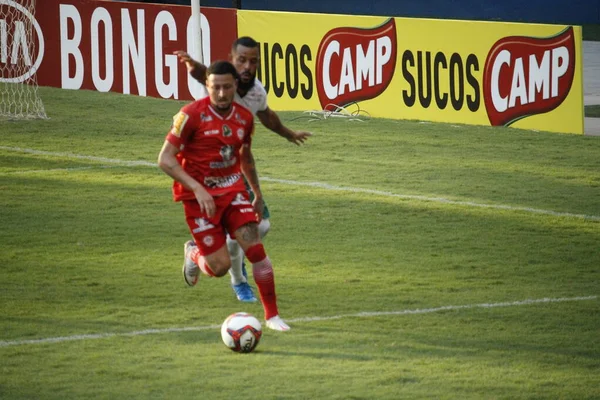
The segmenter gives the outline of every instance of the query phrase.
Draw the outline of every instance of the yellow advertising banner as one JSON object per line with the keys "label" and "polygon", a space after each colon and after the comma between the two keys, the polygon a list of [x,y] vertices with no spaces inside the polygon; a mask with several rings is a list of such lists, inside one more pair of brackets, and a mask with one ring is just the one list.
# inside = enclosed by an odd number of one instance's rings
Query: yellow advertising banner
{"label": "yellow advertising banner", "polygon": [[251,36],[260,43],[261,59],[258,77],[269,93],[269,105],[276,110],[319,110],[354,104],[375,117],[495,126],[511,126],[517,128],[583,134],[583,100],[581,27],[575,26],[356,16],[238,10],[238,36]]}

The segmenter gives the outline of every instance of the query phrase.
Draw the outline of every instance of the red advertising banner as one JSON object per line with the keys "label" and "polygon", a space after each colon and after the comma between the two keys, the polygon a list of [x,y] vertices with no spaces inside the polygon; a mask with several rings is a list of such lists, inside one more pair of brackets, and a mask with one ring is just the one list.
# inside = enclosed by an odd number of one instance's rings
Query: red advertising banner
{"label": "red advertising banner", "polygon": [[[179,63],[172,51],[183,50],[193,53],[194,41],[190,7],[181,6],[94,0],[43,0],[38,3],[33,23],[40,29],[35,29],[39,52],[32,56],[31,66],[39,65],[36,76],[40,85],[72,89],[85,89],[166,98],[191,100],[195,82],[188,78],[184,65]],[[232,42],[237,38],[236,9],[202,8],[201,26],[204,62],[209,64],[211,60],[226,59]],[[13,2],[9,1],[2,7],[10,7]]]}

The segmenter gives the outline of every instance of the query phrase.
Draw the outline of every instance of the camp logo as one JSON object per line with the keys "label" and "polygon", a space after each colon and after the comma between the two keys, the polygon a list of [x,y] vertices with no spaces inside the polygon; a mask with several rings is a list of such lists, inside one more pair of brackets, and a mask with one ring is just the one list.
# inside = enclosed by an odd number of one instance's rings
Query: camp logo
{"label": "camp logo", "polygon": [[395,70],[397,46],[395,19],[391,18],[381,25],[370,29],[347,27],[341,27],[330,30],[322,39],[318,49],[316,64],[316,74],[317,90],[321,106],[326,109],[332,105],[342,106],[354,102],[374,98],[381,94],[387,88],[391,81]]}
{"label": "camp logo", "polygon": [[557,108],[567,97],[571,89],[575,72],[575,41],[573,28],[570,27],[555,36],[544,38],[517,36],[506,37],[496,42],[488,54],[485,65],[483,86],[485,106],[490,123],[494,126],[509,125],[523,118],[551,111]]}

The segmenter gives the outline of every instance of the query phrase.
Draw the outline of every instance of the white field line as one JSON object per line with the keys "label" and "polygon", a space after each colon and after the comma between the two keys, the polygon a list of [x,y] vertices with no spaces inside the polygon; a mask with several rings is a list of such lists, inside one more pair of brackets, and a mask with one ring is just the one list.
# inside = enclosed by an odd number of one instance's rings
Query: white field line
{"label": "white field line", "polygon": [[25,153],[29,154],[53,157],[71,158],[92,161],[108,164],[115,164],[125,166],[147,166],[156,167],[157,163],[152,163],[145,161],[129,161],[117,159],[112,159],[108,158],[74,154],[73,153],[53,152],[25,148],[2,146],[0,146],[0,150]]}
{"label": "white field line", "polygon": [[[596,221],[600,221],[600,216],[594,215],[579,214],[526,207],[514,206],[498,204],[488,204],[466,201],[452,200],[441,197],[434,197],[415,195],[398,194],[380,190],[340,186],[319,182],[305,182],[265,177],[261,177],[261,181],[297,186],[302,186],[313,187],[327,190],[357,193],[371,194],[384,197],[390,197],[409,200],[414,200],[478,208],[483,208],[522,212],[560,217],[565,217]],[[130,161],[100,157],[81,155],[69,153],[52,152],[30,149],[14,147],[0,146],[0,150],[19,152],[38,155],[80,159],[98,162],[108,164],[113,164],[125,166],[138,166],[157,167],[157,164],[146,161]]]}
{"label": "white field line", "polygon": [[115,168],[120,167],[117,165],[100,165],[96,166],[77,167],[67,168],[56,168],[52,169],[32,170],[22,170],[6,172],[9,174],[27,174],[31,173],[38,174],[42,173],[63,172],[81,171],[83,170],[100,169]]}
{"label": "white field line", "polygon": [[410,200],[416,200],[471,207],[495,209],[513,211],[520,211],[529,213],[549,215],[559,217],[567,217],[584,219],[589,220],[600,221],[600,216],[594,215],[577,214],[565,212],[560,212],[549,210],[526,207],[504,205],[500,204],[488,204],[465,201],[452,200],[441,197],[432,197],[417,195],[406,195],[371,189],[346,187],[331,185],[326,183],[314,182],[304,182],[264,177],[260,177],[261,181],[271,182],[299,186],[309,186],[328,190],[370,194],[386,197],[391,197]]}
{"label": "white field line", "polygon": [[[560,298],[552,298],[532,299],[510,302],[486,303],[454,306],[452,305],[432,308],[416,309],[411,309],[396,311],[366,312],[328,316],[305,317],[285,320],[290,323],[298,323],[318,321],[328,321],[349,318],[355,318],[410,315],[435,313],[445,311],[456,311],[470,309],[487,309],[505,307],[511,307],[540,304],[549,303],[557,303],[596,300],[598,296],[580,296],[582,297]],[[88,334],[35,339],[25,339],[6,341],[0,341],[0,348],[27,345],[48,344],[87,340],[104,339],[118,337],[132,337],[152,334],[175,333],[180,332],[195,331],[216,330],[221,328],[220,324],[202,326],[174,328],[150,329],[120,333],[110,333]]]}

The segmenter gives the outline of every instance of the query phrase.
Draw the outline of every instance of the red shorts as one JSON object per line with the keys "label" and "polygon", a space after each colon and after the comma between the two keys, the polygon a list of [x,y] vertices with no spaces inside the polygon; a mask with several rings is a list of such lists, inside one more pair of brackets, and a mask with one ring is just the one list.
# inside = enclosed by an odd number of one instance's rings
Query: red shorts
{"label": "red shorts", "polygon": [[227,232],[234,239],[234,232],[240,227],[249,223],[258,223],[257,216],[251,203],[247,192],[234,192],[215,197],[214,198],[216,209],[215,215],[209,219],[206,214],[200,211],[200,207],[197,200],[186,200],[182,201],[184,209],[185,218],[194,239],[202,255],[208,255],[218,250],[225,244]]}

